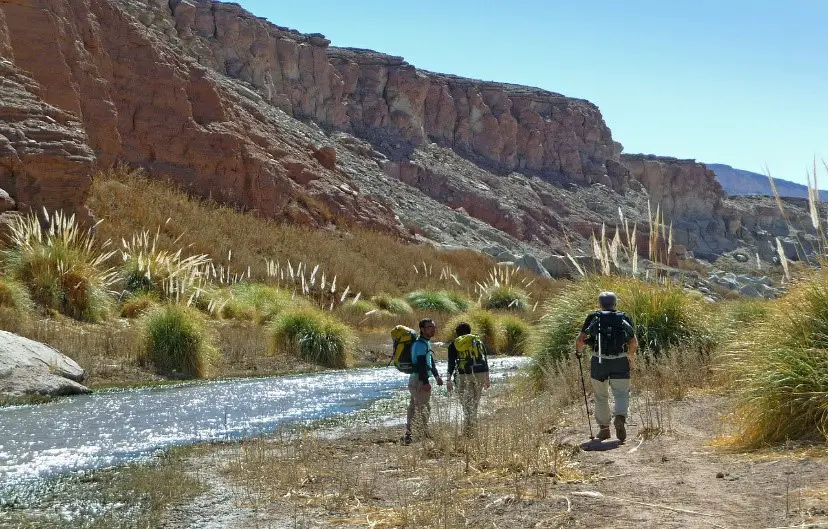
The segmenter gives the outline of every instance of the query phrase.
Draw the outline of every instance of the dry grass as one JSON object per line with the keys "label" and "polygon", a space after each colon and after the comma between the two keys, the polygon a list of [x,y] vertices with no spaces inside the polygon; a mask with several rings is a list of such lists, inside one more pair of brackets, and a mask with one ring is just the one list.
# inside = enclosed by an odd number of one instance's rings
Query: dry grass
{"label": "dry grass", "polygon": [[[193,254],[208,254],[216,264],[233,273],[246,274],[249,267],[252,279],[267,279],[266,259],[296,265],[300,263],[319,264],[330,277],[336,276],[341,289],[348,285],[353,293],[406,292],[421,288],[473,288],[476,282],[485,280],[493,263],[490,258],[472,251],[443,252],[429,246],[408,244],[390,235],[357,229],[350,233],[308,229],[296,226],[282,225],[249,213],[241,213],[228,207],[190,197],[172,185],[149,179],[139,172],[122,168],[98,174],[94,180],[88,204],[95,215],[103,221],[97,228],[99,239],[131,240],[136,228],[160,229],[156,244],[158,249],[174,252],[184,245]],[[539,293],[554,290],[554,282],[539,280],[535,284]]]}
{"label": "dry grass", "polygon": [[[557,444],[552,435],[555,403],[547,398],[513,394],[499,404],[499,408],[484,421],[474,441],[461,437],[461,425],[446,420],[446,409],[436,405],[432,413],[432,438],[405,448],[386,432],[367,433],[354,440],[325,440],[311,433],[281,434],[269,439],[257,439],[244,443],[225,467],[225,473],[240,487],[238,496],[243,506],[266,512],[275,509],[300,521],[313,519],[316,523],[379,527],[481,527],[486,513],[482,505],[507,501],[550,499],[552,484],[581,477],[569,460],[573,449]],[[559,512],[554,514],[565,515],[566,504]]]}

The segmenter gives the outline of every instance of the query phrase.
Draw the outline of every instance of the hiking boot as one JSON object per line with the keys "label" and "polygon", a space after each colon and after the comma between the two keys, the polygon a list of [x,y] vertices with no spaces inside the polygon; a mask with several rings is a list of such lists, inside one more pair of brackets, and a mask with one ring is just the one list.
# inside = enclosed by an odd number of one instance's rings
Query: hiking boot
{"label": "hiking boot", "polygon": [[600,425],[599,430],[595,438],[602,441],[610,438],[611,436],[609,425]]}
{"label": "hiking boot", "polygon": [[405,445],[410,445],[412,441],[412,437],[411,432],[406,431],[404,435],[402,440],[402,444]]}
{"label": "hiking boot", "polygon": [[619,441],[623,443],[626,439],[625,416],[621,415],[616,415],[614,421],[614,425],[616,432],[616,436]]}

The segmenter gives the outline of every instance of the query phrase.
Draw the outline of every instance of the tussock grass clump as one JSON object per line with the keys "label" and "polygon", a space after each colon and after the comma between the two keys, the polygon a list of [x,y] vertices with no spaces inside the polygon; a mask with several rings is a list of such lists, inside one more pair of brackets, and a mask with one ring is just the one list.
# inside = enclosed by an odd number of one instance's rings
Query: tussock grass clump
{"label": "tussock grass clump", "polygon": [[[206,254],[182,256],[183,249],[179,248],[174,251],[162,248],[159,242],[160,228],[152,238],[147,230],[134,234],[130,240],[123,239],[121,252],[122,262],[119,273],[124,292],[133,293],[151,293],[162,299],[182,298],[186,299],[193,296],[193,292],[205,282],[211,260]],[[175,245],[180,241],[176,239],[169,244]]]}
{"label": "tussock grass clump", "polygon": [[396,315],[409,315],[413,313],[413,309],[406,300],[383,293],[381,293],[371,297],[371,300],[376,307],[374,307]]}
{"label": "tussock grass clump", "polygon": [[304,299],[295,297],[289,292],[263,284],[242,282],[231,287],[226,298],[222,300],[220,295],[215,297],[213,303],[223,318],[253,321],[259,324],[265,324],[271,321],[277,316],[289,308],[305,304]]}
{"label": "tussock grass clump", "polygon": [[502,344],[499,351],[503,354],[521,356],[527,354],[531,335],[531,325],[522,319],[512,315],[504,315],[499,318],[499,325],[502,330]]}
{"label": "tussock grass clump", "polygon": [[29,294],[24,285],[16,281],[6,277],[0,277],[0,307],[2,307],[22,312],[30,312],[33,307],[33,303]]}
{"label": "tussock grass clump", "polygon": [[180,305],[167,304],[148,313],[144,317],[143,324],[146,343],[146,359],[150,361],[160,373],[195,378],[203,378],[208,375],[210,366],[216,353],[201,314],[194,310]]}
{"label": "tussock grass clump", "polygon": [[704,300],[690,294],[676,286],[650,283],[627,277],[604,277],[592,276],[574,284],[560,296],[549,301],[544,308],[545,314],[540,321],[530,348],[534,357],[533,372],[535,382],[542,383],[544,370],[556,369],[556,364],[574,355],[574,342],[588,313],[597,309],[597,297],[600,292],[606,290],[614,291],[619,297],[618,309],[628,314],[633,320],[639,342],[639,355],[656,356],[673,348],[692,349],[708,353],[717,334],[709,308]]}
{"label": "tussock grass clump", "polygon": [[447,294],[450,300],[457,306],[458,310],[462,311],[466,311],[470,309],[475,303],[467,297],[457,292],[453,291],[448,291]]}
{"label": "tussock grass clump", "polygon": [[422,311],[433,311],[454,314],[460,310],[447,291],[441,290],[418,290],[408,294],[406,299],[411,306]]}
{"label": "tussock grass clump", "polygon": [[275,348],[297,356],[310,362],[330,367],[346,367],[356,341],[351,329],[329,314],[311,307],[306,307],[295,310],[287,311],[276,318],[272,323],[271,330]]}
{"label": "tussock grass clump", "polygon": [[121,307],[120,314],[122,317],[129,318],[134,318],[138,317],[154,307],[158,305],[158,300],[153,294],[145,293],[140,293],[125,300]]}
{"label": "tussock grass clump", "polygon": [[490,285],[483,293],[481,304],[484,308],[494,310],[513,310],[521,311],[529,309],[529,297],[525,290],[512,285],[499,284],[501,285]]}
{"label": "tussock grass clump", "polygon": [[491,354],[498,354],[501,346],[501,330],[496,314],[490,311],[483,309],[474,309],[464,313],[458,314],[446,323],[441,334],[444,341],[448,342],[456,338],[455,329],[459,323],[464,322],[469,323],[472,328],[472,333],[480,336],[487,350]]}
{"label": "tussock grass clump", "polygon": [[750,332],[736,332],[723,357],[723,370],[735,373],[739,390],[738,421],[739,432],[736,441],[743,446],[754,447],[791,440],[828,441],[828,272],[818,271],[792,289],[789,293],[772,304],[765,319],[752,324]]}
{"label": "tussock grass clump", "polygon": [[10,224],[10,248],[4,251],[8,273],[27,287],[35,303],[47,309],[56,310],[77,320],[94,322],[105,318],[112,304],[111,288],[116,278],[114,271],[105,265],[114,252],[102,250],[107,244],[99,246],[90,230],[84,230],[76,221],[74,216],[67,217],[61,212],[55,212],[50,216],[44,211],[49,228],[44,229],[36,216],[16,217]]}

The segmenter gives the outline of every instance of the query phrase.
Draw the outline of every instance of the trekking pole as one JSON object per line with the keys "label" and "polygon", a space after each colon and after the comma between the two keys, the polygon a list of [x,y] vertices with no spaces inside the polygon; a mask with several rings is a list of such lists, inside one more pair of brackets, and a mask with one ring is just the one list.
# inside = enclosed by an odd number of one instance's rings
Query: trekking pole
{"label": "trekking pole", "polygon": [[585,405],[590,434],[590,439],[594,439],[593,431],[591,425],[590,413],[588,403],[585,385],[583,370],[582,365],[581,356],[579,353],[577,356],[577,361],[579,368],[582,387]]}

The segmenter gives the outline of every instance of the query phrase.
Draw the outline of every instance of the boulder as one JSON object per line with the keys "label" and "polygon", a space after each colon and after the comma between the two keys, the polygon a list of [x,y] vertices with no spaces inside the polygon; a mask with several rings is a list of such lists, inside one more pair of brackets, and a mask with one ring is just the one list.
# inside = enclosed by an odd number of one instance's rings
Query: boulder
{"label": "boulder", "polygon": [[76,362],[49,346],[6,331],[0,331],[0,395],[14,397],[33,395],[54,396],[87,393],[88,389],[79,383],[85,379],[85,372]]}
{"label": "boulder", "polygon": [[572,277],[575,268],[566,256],[552,255],[543,260],[542,264],[552,278],[565,278]]}
{"label": "boulder", "polygon": [[515,260],[515,265],[522,268],[529,270],[543,277],[550,278],[550,274],[538,259],[532,255],[526,254]]}

